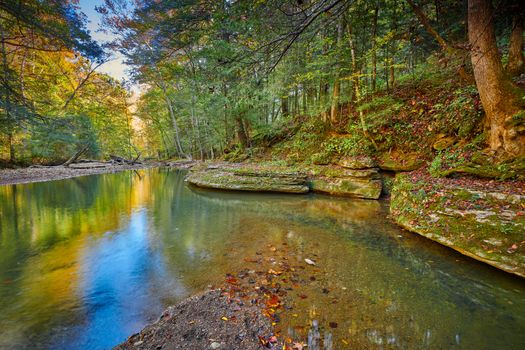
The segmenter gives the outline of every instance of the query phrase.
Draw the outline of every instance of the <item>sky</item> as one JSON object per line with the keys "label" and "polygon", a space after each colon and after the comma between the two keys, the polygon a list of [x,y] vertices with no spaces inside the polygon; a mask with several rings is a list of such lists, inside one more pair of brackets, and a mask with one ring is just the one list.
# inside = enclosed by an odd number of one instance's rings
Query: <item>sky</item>
{"label": "sky", "polygon": [[[80,0],[79,5],[82,12],[87,16],[88,20],[87,28],[89,29],[92,37],[101,44],[108,41],[110,41],[115,37],[112,35],[99,32],[101,25],[101,15],[95,11],[95,7],[103,4],[103,0]],[[126,71],[130,68],[124,63],[124,57],[116,51],[109,60],[96,70],[107,74],[118,80],[124,79],[129,80],[131,75]],[[136,92],[140,89],[136,86],[132,86],[130,90]]]}

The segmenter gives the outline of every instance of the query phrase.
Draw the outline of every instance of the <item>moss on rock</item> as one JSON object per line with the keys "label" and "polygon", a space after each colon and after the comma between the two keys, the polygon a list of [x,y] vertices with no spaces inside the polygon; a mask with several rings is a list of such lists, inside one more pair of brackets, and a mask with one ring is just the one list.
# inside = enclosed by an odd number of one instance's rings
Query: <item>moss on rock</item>
{"label": "moss on rock", "polygon": [[421,155],[417,153],[405,154],[400,154],[395,157],[385,152],[379,159],[379,167],[381,170],[399,172],[407,172],[415,170],[421,167],[425,163]]}
{"label": "moss on rock", "polygon": [[244,169],[234,169],[226,167],[219,168],[211,167],[190,172],[186,179],[187,182],[199,187],[227,190],[266,192],[301,193],[309,192],[309,188],[306,183],[306,175],[297,173],[291,173],[264,171],[260,171]]}
{"label": "moss on rock", "polygon": [[349,178],[315,178],[310,180],[310,185],[313,192],[324,193],[337,196],[352,197],[370,199],[377,199],[380,197],[382,189],[382,184],[381,180],[369,179],[364,179],[348,177]]}
{"label": "moss on rock", "polygon": [[525,277],[525,217],[523,211],[525,207],[525,196],[498,192],[486,192],[453,186],[447,187],[443,185],[431,185],[413,180],[405,174],[397,174],[391,196],[391,215],[396,222],[407,229],[445,245],[473,258],[514,274]]}

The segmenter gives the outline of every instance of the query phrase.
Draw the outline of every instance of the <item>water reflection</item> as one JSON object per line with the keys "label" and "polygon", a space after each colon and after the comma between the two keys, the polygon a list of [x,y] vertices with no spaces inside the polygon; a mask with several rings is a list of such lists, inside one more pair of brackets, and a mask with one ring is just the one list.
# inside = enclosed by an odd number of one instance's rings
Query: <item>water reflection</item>
{"label": "water reflection", "polygon": [[[332,330],[334,347],[373,348],[519,348],[525,344],[525,287],[522,281],[463,257],[445,248],[399,229],[385,220],[386,210],[382,202],[345,200],[316,196],[295,196],[210,192],[187,187],[180,172],[165,169],[92,176],[54,182],[0,187],[0,348],[33,348],[104,349],[116,344],[155,318],[165,306],[223,280],[224,274],[245,268],[244,258],[262,252],[269,243],[277,247],[285,243],[295,252],[289,259],[296,264],[313,255],[320,264],[314,281],[300,291],[309,298],[293,298],[294,317],[284,316],[282,325],[293,333],[309,319],[317,318],[324,333],[330,322],[339,326]],[[308,280],[310,272],[306,270],[301,277]]]}

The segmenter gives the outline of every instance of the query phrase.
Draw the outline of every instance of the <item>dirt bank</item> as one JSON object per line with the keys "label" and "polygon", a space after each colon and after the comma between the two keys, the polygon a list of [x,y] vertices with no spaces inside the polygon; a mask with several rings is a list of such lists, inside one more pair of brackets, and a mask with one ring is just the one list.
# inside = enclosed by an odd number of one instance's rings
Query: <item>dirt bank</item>
{"label": "dirt bank", "polygon": [[[190,350],[217,349],[238,349],[249,350],[264,349],[263,343],[272,337],[272,329],[270,320],[263,315],[259,307],[245,303],[237,299],[230,298],[220,290],[213,290],[189,298],[177,305],[169,308],[165,311],[157,322],[144,328],[141,332],[131,336],[127,341],[114,348],[118,350],[137,349],[186,349]],[[275,348],[283,348],[274,344]]]}

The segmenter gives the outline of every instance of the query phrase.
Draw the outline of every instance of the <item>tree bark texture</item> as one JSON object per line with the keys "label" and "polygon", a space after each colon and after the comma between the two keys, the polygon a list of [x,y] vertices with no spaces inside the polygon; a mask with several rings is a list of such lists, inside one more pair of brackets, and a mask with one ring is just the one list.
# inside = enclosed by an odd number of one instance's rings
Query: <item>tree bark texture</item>
{"label": "tree bark texture", "polygon": [[520,134],[513,122],[513,117],[523,110],[519,107],[518,100],[513,91],[512,83],[505,75],[498,50],[495,37],[492,5],[490,0],[468,0],[468,31],[471,48],[471,58],[476,84],[487,119],[490,128],[488,142],[491,150],[499,154],[506,153],[514,156],[523,154],[525,150],[525,135]]}

